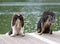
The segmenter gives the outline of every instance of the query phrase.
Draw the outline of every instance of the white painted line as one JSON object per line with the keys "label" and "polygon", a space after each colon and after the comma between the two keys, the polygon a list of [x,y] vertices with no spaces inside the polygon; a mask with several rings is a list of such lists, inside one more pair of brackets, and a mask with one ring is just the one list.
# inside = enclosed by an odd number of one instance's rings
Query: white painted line
{"label": "white painted line", "polygon": [[38,6],[49,5],[60,5],[60,3],[37,3],[25,2],[11,2],[9,3],[0,3],[0,6]]}
{"label": "white painted line", "polygon": [[[35,11],[33,12],[19,12],[17,13],[24,14],[38,14],[43,12],[39,11]],[[17,12],[0,12],[0,14],[12,14]]]}
{"label": "white painted line", "polygon": [[[33,11],[31,12],[19,12],[17,13],[24,14],[42,14],[44,12],[42,11]],[[0,12],[0,14],[12,14],[17,12]],[[60,12],[54,11],[52,11],[56,14],[60,14]]]}
{"label": "white painted line", "polygon": [[30,35],[36,38],[48,43],[49,44],[60,44],[56,42],[45,38],[34,33],[28,33],[28,35]]}

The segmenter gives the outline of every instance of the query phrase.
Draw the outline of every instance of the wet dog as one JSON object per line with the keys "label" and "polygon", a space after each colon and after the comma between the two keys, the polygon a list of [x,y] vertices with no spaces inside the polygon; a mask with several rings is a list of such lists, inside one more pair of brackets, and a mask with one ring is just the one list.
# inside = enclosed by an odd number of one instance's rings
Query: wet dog
{"label": "wet dog", "polygon": [[47,10],[49,11],[44,11],[43,14],[37,24],[37,33],[41,35],[43,33],[47,33],[52,34],[53,28],[54,28],[55,18],[55,14],[51,11]]}
{"label": "wet dog", "polygon": [[13,14],[11,22],[11,28],[8,34],[11,36],[15,36],[20,34],[20,35],[24,36],[25,35],[24,30],[24,19],[22,15],[17,13],[16,13],[14,14]]}

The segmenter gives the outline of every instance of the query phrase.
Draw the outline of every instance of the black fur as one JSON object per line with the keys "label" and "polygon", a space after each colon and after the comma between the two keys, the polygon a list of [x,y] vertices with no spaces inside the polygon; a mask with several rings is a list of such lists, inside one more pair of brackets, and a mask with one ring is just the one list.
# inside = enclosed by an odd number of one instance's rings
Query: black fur
{"label": "black fur", "polygon": [[[41,24],[41,22],[44,26],[44,24],[47,20],[49,18],[48,15],[51,15],[52,17],[50,20],[51,23],[54,23],[55,21],[55,14],[51,11],[47,10],[49,11],[44,11],[43,14],[37,24],[37,32],[40,33],[42,29]],[[48,33],[50,30],[50,25],[46,25],[45,30],[43,33]],[[53,20],[54,20],[54,21],[53,22]]]}

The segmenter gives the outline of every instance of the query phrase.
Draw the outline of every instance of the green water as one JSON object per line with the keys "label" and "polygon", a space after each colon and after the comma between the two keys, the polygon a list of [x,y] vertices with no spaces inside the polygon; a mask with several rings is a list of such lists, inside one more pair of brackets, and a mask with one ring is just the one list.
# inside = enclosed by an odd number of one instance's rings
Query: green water
{"label": "green water", "polygon": [[60,0],[0,0],[0,2],[60,2]]}
{"label": "green water", "polygon": [[[57,14],[56,12],[56,16],[57,20],[55,24],[55,28],[54,29],[55,31],[60,30],[60,17],[59,19],[60,15],[59,14],[60,10],[60,6],[58,5],[43,5],[39,6],[0,6],[0,13],[6,13],[6,14],[0,14],[0,33],[2,34],[8,32],[10,28],[11,22],[11,20],[12,14],[8,14],[7,13],[12,12],[28,12],[25,14],[23,14],[24,18],[24,24],[25,22],[24,28],[25,26],[25,32],[35,32],[36,30],[37,23],[40,17],[40,15],[43,15],[41,13],[35,14],[27,14],[30,12],[43,12],[45,10],[50,9],[51,11],[58,12]],[[50,2],[55,3],[59,3],[60,1],[60,0],[0,0],[0,4],[2,4],[6,2],[6,3],[11,2],[9,3],[14,2],[26,2],[39,3],[52,3]]]}
{"label": "green water", "polygon": [[45,5],[47,6],[38,6],[40,7],[33,6],[35,7],[31,7],[27,6],[29,7],[23,6],[6,6],[8,7],[4,6],[1,6],[0,8],[0,12],[26,12],[24,11],[28,12],[39,11],[41,11],[49,9],[53,11],[55,11],[60,12],[60,6],[49,6]]}

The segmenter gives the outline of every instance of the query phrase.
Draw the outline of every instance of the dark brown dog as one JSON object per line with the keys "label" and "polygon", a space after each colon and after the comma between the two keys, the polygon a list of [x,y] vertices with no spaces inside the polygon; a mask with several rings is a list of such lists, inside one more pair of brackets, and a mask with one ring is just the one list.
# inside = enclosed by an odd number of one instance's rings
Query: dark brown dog
{"label": "dark brown dog", "polygon": [[38,32],[41,36],[42,33],[48,33],[52,34],[53,26],[54,28],[55,18],[55,14],[52,12],[48,10],[48,11],[43,12],[43,14],[39,21],[37,25],[37,34]]}

